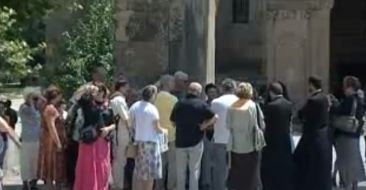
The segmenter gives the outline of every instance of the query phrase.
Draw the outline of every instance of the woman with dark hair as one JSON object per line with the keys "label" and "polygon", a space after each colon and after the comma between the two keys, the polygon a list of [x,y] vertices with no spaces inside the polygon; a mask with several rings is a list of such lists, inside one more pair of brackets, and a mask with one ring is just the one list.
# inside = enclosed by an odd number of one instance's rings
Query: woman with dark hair
{"label": "woman with dark hair", "polygon": [[[334,128],[335,126],[335,147],[337,155],[337,164],[340,174],[342,180],[344,184],[346,190],[357,190],[358,182],[366,180],[365,172],[360,151],[360,143],[359,143],[362,132],[364,109],[363,102],[357,93],[358,89],[360,88],[360,84],[359,80],[355,77],[351,76],[346,76],[343,81],[343,87],[345,98],[339,105],[335,105],[332,110],[335,115]],[[346,125],[346,123],[342,124],[344,122],[339,122],[341,118],[354,118],[356,122],[353,130],[348,127],[343,127],[340,125]]]}
{"label": "woman with dark hair", "polygon": [[62,115],[59,111],[57,107],[62,99],[62,93],[58,88],[54,86],[50,86],[45,92],[46,104],[42,111],[42,122],[41,131],[40,149],[38,167],[38,175],[39,179],[45,180],[48,187],[48,189],[61,189],[62,184],[66,183],[66,165],[65,160],[66,158],[64,149],[67,145],[66,139],[66,131],[64,125],[64,121]]}
{"label": "woman with dark hair", "polygon": [[110,145],[110,139],[109,135],[115,128],[113,117],[113,113],[109,111],[108,107],[106,106],[107,88],[103,85],[98,85],[87,89],[80,98],[79,102],[84,118],[84,122],[79,135],[80,140],[79,144],[78,157],[76,168],[76,176],[73,190],[108,190],[108,181],[111,170]]}
{"label": "woman with dark hair", "polygon": [[277,81],[277,84],[278,82],[281,86],[283,90],[283,96],[286,100],[291,101],[288,91],[287,86],[281,81]]}

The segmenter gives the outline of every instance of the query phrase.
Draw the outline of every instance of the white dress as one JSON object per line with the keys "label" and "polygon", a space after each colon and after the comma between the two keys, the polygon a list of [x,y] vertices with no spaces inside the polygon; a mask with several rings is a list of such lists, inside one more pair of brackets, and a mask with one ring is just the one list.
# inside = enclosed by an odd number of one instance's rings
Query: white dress
{"label": "white dress", "polygon": [[128,120],[128,109],[127,104],[123,96],[116,96],[111,101],[111,106],[115,115],[119,116],[120,118],[118,125],[118,129],[116,131],[115,137],[117,137],[113,139],[113,151],[112,174],[112,182],[113,180],[112,186],[113,188],[124,189],[124,177],[125,179],[124,172],[125,166],[127,162],[126,151],[130,138],[129,132],[126,125],[126,121]]}

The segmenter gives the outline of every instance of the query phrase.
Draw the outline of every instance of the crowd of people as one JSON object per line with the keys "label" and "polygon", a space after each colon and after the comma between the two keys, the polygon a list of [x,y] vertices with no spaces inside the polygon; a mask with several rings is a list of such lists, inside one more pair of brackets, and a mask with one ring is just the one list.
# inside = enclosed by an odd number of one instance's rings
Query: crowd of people
{"label": "crowd of people", "polygon": [[[285,85],[277,80],[267,86],[265,94],[258,94],[253,86],[248,82],[239,82],[228,78],[217,84],[207,84],[204,88],[200,83],[190,80],[186,73],[179,71],[173,75],[163,75],[156,84],[145,86],[136,100],[131,100],[129,95],[131,91],[127,78],[119,77],[110,90],[104,83],[105,73],[99,68],[93,72],[93,80],[77,89],[67,106],[63,100],[62,90],[53,85],[44,90],[28,90],[18,112],[22,125],[21,144],[13,130],[18,117],[16,112],[11,109],[11,102],[4,101],[0,119],[0,131],[4,133],[1,139],[0,165],[2,162],[8,135],[20,148],[21,174],[24,190],[36,190],[38,181],[42,180],[50,190],[72,189],[77,190],[121,190],[125,189],[140,190],[263,190],[331,190],[334,185],[338,185],[347,190],[356,190],[358,182],[366,180],[359,142],[363,134],[365,122],[365,97],[359,80],[352,76],[345,77],[343,81],[344,96],[340,98],[324,92],[321,79],[317,77],[310,77],[308,81],[309,89],[309,97],[301,110],[295,110]],[[302,136],[298,145],[294,148],[291,132],[293,124],[302,124]],[[332,149],[334,145],[337,155],[334,167],[332,161]],[[340,185],[334,180],[339,173]]]}

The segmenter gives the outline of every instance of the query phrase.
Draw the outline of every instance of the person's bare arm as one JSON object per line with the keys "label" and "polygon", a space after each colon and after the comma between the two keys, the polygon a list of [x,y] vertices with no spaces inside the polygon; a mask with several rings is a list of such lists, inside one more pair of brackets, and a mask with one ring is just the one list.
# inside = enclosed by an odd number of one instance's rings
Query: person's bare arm
{"label": "person's bare arm", "polygon": [[211,126],[215,124],[218,119],[218,115],[216,113],[213,118],[212,116],[212,118],[207,120],[201,124],[201,130],[206,130]]}
{"label": "person's bare arm", "polygon": [[155,129],[160,133],[166,133],[167,131],[167,130],[161,127],[160,122],[159,120],[155,120],[154,123]]}
{"label": "person's bare arm", "polygon": [[101,129],[102,134],[101,135],[102,137],[106,137],[111,131],[115,130],[116,126],[117,125],[113,124],[102,128]]}
{"label": "person's bare arm", "polygon": [[0,131],[8,134],[10,138],[14,141],[14,142],[19,148],[21,145],[21,144],[18,137],[13,129],[8,125],[4,119],[0,117]]}

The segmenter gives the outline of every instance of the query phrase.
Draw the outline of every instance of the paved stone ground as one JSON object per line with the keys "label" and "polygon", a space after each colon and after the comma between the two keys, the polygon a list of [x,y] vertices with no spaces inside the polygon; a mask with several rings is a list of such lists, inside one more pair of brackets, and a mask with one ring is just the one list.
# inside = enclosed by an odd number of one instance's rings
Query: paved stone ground
{"label": "paved stone ground", "polygon": [[[22,184],[20,177],[19,154],[19,150],[14,146],[15,145],[11,143],[10,142],[8,151],[6,156],[4,169],[5,175],[5,177],[3,181],[4,185],[4,190],[21,190],[21,182]],[[18,109],[20,105],[23,101],[22,99],[14,99],[13,101],[13,105],[14,109]],[[361,141],[361,151],[363,154],[363,159],[365,160],[364,154],[365,150],[365,143],[363,139]],[[359,190],[366,190],[366,182],[364,182],[359,185],[360,186]],[[16,131],[19,135],[21,131],[19,124],[18,125]],[[294,136],[295,141],[296,145],[300,137],[298,136]],[[41,189],[46,190],[44,187]],[[335,155],[335,153],[333,150],[333,154]]]}

